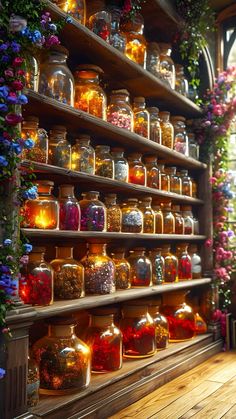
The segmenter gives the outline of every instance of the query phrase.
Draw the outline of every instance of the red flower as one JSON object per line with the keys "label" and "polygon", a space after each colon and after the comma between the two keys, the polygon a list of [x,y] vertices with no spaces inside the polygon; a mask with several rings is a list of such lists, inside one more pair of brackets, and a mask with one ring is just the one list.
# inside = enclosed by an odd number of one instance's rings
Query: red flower
{"label": "red flower", "polygon": [[13,77],[14,75],[13,71],[11,70],[13,69],[8,69],[4,71],[5,78],[6,77]]}
{"label": "red flower", "polygon": [[13,89],[18,91],[22,90],[23,86],[23,84],[20,80],[16,80],[12,82],[11,85]]}
{"label": "red flower", "polygon": [[10,113],[6,115],[5,120],[7,124],[12,126],[16,125],[21,122],[23,121],[23,117],[19,114]]}
{"label": "red flower", "polygon": [[13,61],[13,66],[16,67],[21,65],[24,61],[24,59],[20,57],[16,57]]}
{"label": "red flower", "polygon": [[24,76],[25,75],[25,71],[21,69],[19,69],[16,73],[17,76]]}

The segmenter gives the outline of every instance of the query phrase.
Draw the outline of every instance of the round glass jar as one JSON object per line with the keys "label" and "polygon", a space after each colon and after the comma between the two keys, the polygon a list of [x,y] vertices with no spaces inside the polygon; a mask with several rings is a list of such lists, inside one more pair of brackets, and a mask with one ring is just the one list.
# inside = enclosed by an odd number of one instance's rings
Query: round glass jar
{"label": "round glass jar", "polygon": [[185,77],[184,72],[184,68],[183,66],[179,64],[175,64],[176,79],[175,82],[175,90],[179,93],[186,97],[188,97],[188,81]]}
{"label": "round glass jar", "polygon": [[161,79],[168,83],[168,84],[174,91],[175,87],[175,66],[173,61],[171,57],[171,45],[166,43],[159,43],[160,53],[160,67],[159,65],[160,70],[159,71]]}
{"label": "round glass jar", "polygon": [[111,26],[110,45],[111,45],[118,50],[123,53],[125,53],[126,45],[127,40],[125,34],[120,30],[120,26],[121,10],[119,9],[112,9],[111,12]]}
{"label": "round glass jar", "polygon": [[85,0],[54,0],[54,4],[55,3],[66,13],[74,18],[80,23],[84,25],[85,25],[86,19],[86,5]]}
{"label": "round glass jar", "polygon": [[159,144],[162,144],[162,136],[160,122],[159,113],[159,109],[156,107],[148,107],[147,110],[149,112],[150,118],[150,140],[151,140]]}
{"label": "round glass jar", "polygon": [[159,308],[161,301],[157,299],[158,300],[149,301],[148,304],[148,312],[151,316],[153,319],[155,327],[156,343],[156,349],[159,350],[165,349],[168,347],[169,339],[169,328],[167,319],[164,315],[159,312]]}
{"label": "round glass jar", "polygon": [[27,382],[26,386],[27,402],[27,406],[29,407],[33,407],[37,405],[39,401],[39,388],[40,384],[39,375],[39,368],[31,353],[29,353],[28,357],[28,361]]}
{"label": "round glass jar", "polygon": [[129,262],[125,259],[125,250],[123,249],[115,249],[112,254],[112,258],[114,263],[115,263],[116,275],[116,290],[121,289],[128,289],[131,287],[130,278],[130,266]]}
{"label": "round glass jar", "polygon": [[76,143],[72,146],[71,151],[71,166],[72,170],[80,171],[81,172],[91,174],[95,174],[95,152],[94,148],[90,145],[90,136],[88,135],[82,134],[76,139]]}
{"label": "round glass jar", "polygon": [[54,271],[54,294],[56,298],[61,300],[76,299],[84,296],[84,269],[82,265],[77,261],[73,257],[73,247],[56,247],[56,258],[50,262],[52,267]]}
{"label": "round glass jar", "polygon": [[155,213],[155,234],[163,234],[164,225],[163,216],[162,209],[161,211],[161,206],[157,204],[153,204],[152,207]]}
{"label": "round glass jar", "polygon": [[162,145],[163,145],[171,149],[173,149],[174,145],[174,129],[172,124],[170,121],[170,113],[166,111],[164,111],[159,113],[162,139]]}
{"label": "round glass jar", "polygon": [[134,122],[134,116],[133,111],[130,104],[129,97],[129,92],[123,88],[119,90],[113,90],[111,93],[109,106],[107,108],[107,121],[116,126],[120,127],[133,132]]}
{"label": "round glass jar", "polygon": [[164,259],[164,282],[168,283],[177,282],[178,280],[178,259],[172,254],[170,250],[171,248],[170,244],[166,244],[161,246],[161,253]]}
{"label": "round glass jar", "polygon": [[110,153],[110,146],[104,145],[97,145],[95,149],[95,173],[96,175],[109,178],[114,179],[114,171],[115,173],[114,166],[114,160],[111,154]]}
{"label": "round glass jar", "polygon": [[180,207],[180,205],[172,204],[172,212],[174,216],[175,220],[175,234],[184,234],[184,220],[181,214]]}
{"label": "round glass jar", "polygon": [[79,203],[75,197],[74,192],[74,186],[65,184],[59,186],[59,206],[60,210],[59,211],[59,230],[67,230],[78,231],[80,227],[80,208]]}
{"label": "round glass jar", "polygon": [[61,167],[68,169],[71,169],[71,147],[70,143],[66,139],[67,131],[65,126],[56,125],[52,127],[50,132],[49,139],[48,163],[48,164]]}
{"label": "round glass jar", "polygon": [[170,177],[167,173],[165,169],[165,165],[163,164],[157,164],[157,166],[159,170],[160,188],[158,188],[164,191],[169,192],[170,192]]}
{"label": "round glass jar", "polygon": [[105,197],[105,204],[107,211],[106,210],[107,216],[107,224],[106,231],[109,232],[120,232],[121,230],[121,211],[120,207],[117,203],[117,195],[115,194],[107,194]]}
{"label": "round glass jar", "polygon": [[139,209],[142,211],[143,215],[143,233],[152,234],[156,233],[155,232],[155,213],[152,209],[151,205],[152,201],[152,197],[146,197],[142,199],[142,200],[139,204]]}
{"label": "round glass jar", "polygon": [[202,278],[202,263],[200,255],[198,253],[198,249],[197,245],[193,244],[191,244],[188,249],[189,250],[189,254],[191,258],[191,267],[192,277],[193,279],[197,279]]}
{"label": "round glass jar", "polygon": [[189,150],[188,137],[186,131],[186,126],[185,124],[186,118],[182,116],[172,116],[171,119],[171,123],[173,124],[174,130],[174,150],[186,156],[189,156]]}
{"label": "round glass jar", "polygon": [[155,42],[151,42],[147,44],[147,49],[146,68],[147,70],[157,77],[159,77],[160,67],[160,50],[158,44]]}
{"label": "round glass jar", "polygon": [[88,387],[90,382],[91,362],[91,355],[89,347],[75,335],[74,330],[75,325],[73,319],[56,317],[48,319],[48,335],[38,340],[33,346],[33,355],[39,365],[40,377],[40,393],[48,395],[64,395],[79,391]]}
{"label": "round glass jar", "polygon": [[127,41],[126,45],[125,54],[128,58],[140,65],[144,68],[146,68],[146,42],[145,38],[143,34],[144,26],[144,21],[142,15],[137,12],[131,19],[123,20],[121,27],[122,32],[125,34]]}
{"label": "round glass jar", "polygon": [[171,203],[169,202],[164,202],[161,204],[163,215],[163,233],[166,234],[174,234],[175,232],[175,218],[172,212]]}
{"label": "round glass jar", "polygon": [[181,194],[182,192],[182,182],[181,178],[177,175],[177,171],[176,167],[172,167],[165,167],[165,173],[169,175],[170,181],[170,192]]}
{"label": "round glass jar", "polygon": [[195,140],[195,135],[193,133],[189,133],[188,131],[189,147],[189,157],[190,157],[196,160],[199,160],[199,145],[198,145]]}
{"label": "round glass jar", "polygon": [[194,221],[193,217],[192,208],[191,206],[182,206],[181,208],[184,221],[184,234],[190,235],[194,234]]}
{"label": "round glass jar", "polygon": [[61,46],[54,46],[50,48],[50,53],[47,58],[40,67],[39,89],[39,93],[69,105],[74,106],[74,95],[75,91],[73,75],[67,65],[66,61],[68,57],[69,53],[67,49],[60,45]]}
{"label": "round glass jar", "polygon": [[164,281],[164,266],[165,262],[164,259],[161,254],[161,248],[155,248],[149,251],[149,257],[151,261],[152,265],[152,284],[155,285],[161,285]]}
{"label": "round glass jar", "polygon": [[46,130],[38,127],[39,123],[39,118],[34,116],[29,116],[24,118],[22,125],[21,132],[21,138],[25,141],[31,138],[34,142],[34,146],[30,149],[24,148],[22,152],[22,159],[28,159],[39,163],[43,163],[48,164],[48,136]]}
{"label": "round glass jar", "polygon": [[121,181],[128,182],[129,172],[129,166],[128,162],[124,156],[124,149],[120,148],[112,148],[111,155],[114,161],[114,179]]}
{"label": "round glass jar", "polygon": [[131,269],[131,274],[130,278],[132,287],[144,287],[152,285],[152,265],[151,260],[147,257],[145,255],[145,248],[139,247],[141,248],[136,248],[130,251],[130,254],[128,258],[128,262],[130,263]]}
{"label": "round glass jar", "polygon": [[150,117],[149,113],[146,108],[145,98],[143,97],[136,97],[135,96],[133,105],[134,121],[134,132],[139,135],[148,139],[150,138]]}
{"label": "round glass jar", "polygon": [[111,13],[105,10],[100,10],[90,16],[88,20],[87,25],[91,31],[95,33],[96,35],[100,37],[105,41],[109,43],[110,43],[111,29]]}
{"label": "round glass jar", "polygon": [[183,169],[179,171],[179,174],[182,180],[182,194],[188,196],[192,197],[192,182],[191,178],[188,174],[188,170]]}
{"label": "round glass jar", "polygon": [[191,280],[192,278],[192,274],[191,270],[192,270],[191,262],[191,258],[189,254],[188,253],[188,243],[178,243],[176,246],[176,256],[178,259],[178,279],[181,280]]}
{"label": "round glass jar", "polygon": [[121,208],[122,214],[122,232],[137,233],[142,233],[143,229],[143,216],[142,212],[138,209],[138,199],[133,198],[129,198],[125,203],[124,202]]}
{"label": "round glass jar", "polygon": [[106,231],[106,208],[104,204],[99,200],[99,192],[95,191],[90,191],[82,194],[82,199],[79,203],[81,211],[81,218],[80,231]]}
{"label": "round glass jar", "polygon": [[133,154],[129,154],[128,158],[129,168],[129,183],[132,183],[141,185],[146,186],[146,176],[147,176],[146,172],[146,168],[141,159],[142,158],[142,154],[138,153],[131,153]]}
{"label": "round glass jar", "polygon": [[152,156],[145,156],[144,159],[145,164],[146,168],[147,177],[146,182],[146,186],[149,187],[157,189],[161,188],[160,187],[160,172],[157,163],[157,157],[150,155]]}

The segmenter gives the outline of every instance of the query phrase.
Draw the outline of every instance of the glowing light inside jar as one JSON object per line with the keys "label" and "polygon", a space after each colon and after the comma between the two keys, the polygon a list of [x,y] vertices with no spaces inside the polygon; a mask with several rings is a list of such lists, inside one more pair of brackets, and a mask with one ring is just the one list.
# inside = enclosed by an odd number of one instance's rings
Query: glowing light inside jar
{"label": "glowing light inside jar", "polygon": [[39,214],[35,216],[35,226],[39,228],[49,228],[54,222],[49,216],[47,213],[47,211],[43,209],[40,209]]}

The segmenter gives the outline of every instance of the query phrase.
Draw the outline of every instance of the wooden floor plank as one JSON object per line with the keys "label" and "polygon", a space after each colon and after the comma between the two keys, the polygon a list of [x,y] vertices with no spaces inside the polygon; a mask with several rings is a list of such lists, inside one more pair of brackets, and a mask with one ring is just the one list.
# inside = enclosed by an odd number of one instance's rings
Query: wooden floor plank
{"label": "wooden floor plank", "polygon": [[236,404],[234,404],[232,408],[230,410],[229,409],[227,413],[222,416],[222,419],[231,419],[236,418]]}

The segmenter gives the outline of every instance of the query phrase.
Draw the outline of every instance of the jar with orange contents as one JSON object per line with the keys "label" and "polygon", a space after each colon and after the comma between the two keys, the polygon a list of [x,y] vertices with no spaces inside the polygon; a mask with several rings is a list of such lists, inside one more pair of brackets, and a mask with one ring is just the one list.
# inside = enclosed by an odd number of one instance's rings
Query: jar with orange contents
{"label": "jar with orange contents", "polygon": [[161,205],[157,204],[153,204],[152,207],[155,213],[155,233],[158,234],[163,234],[164,224],[163,218],[163,214],[161,209]]}
{"label": "jar with orange contents", "polygon": [[147,197],[143,198],[139,205],[139,209],[142,211],[143,215],[143,233],[146,233],[151,234],[155,233],[155,213],[151,207],[152,199],[152,197]]}
{"label": "jar with orange contents", "polygon": [[159,169],[157,165],[157,157],[151,155],[149,156],[145,156],[144,159],[145,164],[147,172],[147,181],[146,186],[157,189],[161,188],[160,187],[160,173]]}
{"label": "jar with orange contents", "polygon": [[180,205],[172,204],[172,212],[174,216],[175,220],[175,234],[184,234],[184,220],[181,214],[180,207]]}
{"label": "jar with orange contents", "polygon": [[142,158],[142,154],[138,153],[133,153],[128,156],[129,170],[129,183],[132,183],[141,185],[146,186],[146,168],[141,159]]}
{"label": "jar with orange contents", "polygon": [[184,169],[183,169],[179,171],[180,176],[182,179],[182,194],[188,196],[192,197],[192,182],[191,178],[188,173],[188,170]]}
{"label": "jar with orange contents", "polygon": [[197,198],[197,189],[198,189],[196,180],[195,180],[191,178],[192,184],[192,197]]}
{"label": "jar with orange contents", "polygon": [[22,124],[21,137],[25,141],[29,139],[33,140],[34,144],[33,148],[31,149],[24,148],[22,152],[22,159],[27,159],[41,163],[48,163],[48,136],[46,130],[39,128],[39,118],[34,116],[26,116]]}
{"label": "jar with orange contents", "polygon": [[164,268],[164,282],[168,283],[177,282],[178,280],[178,260],[176,256],[171,252],[171,248],[170,244],[166,244],[161,246],[161,253],[164,258],[164,263],[165,261]]}
{"label": "jar with orange contents", "polygon": [[134,116],[134,132],[139,135],[149,139],[150,135],[150,117],[149,113],[146,108],[145,99],[144,97],[135,97],[134,100],[133,108]]}
{"label": "jar with orange contents", "polygon": [[164,349],[168,347],[169,339],[169,328],[167,319],[164,315],[160,313],[159,308],[161,304],[161,298],[157,298],[152,300],[148,301],[148,311],[149,313],[153,319],[155,325],[156,333],[156,350],[160,350]]}
{"label": "jar with orange contents", "polygon": [[160,123],[162,135],[162,145],[163,145],[171,149],[173,149],[174,143],[174,130],[173,126],[170,121],[170,112],[164,111],[159,113],[160,119]]}
{"label": "jar with orange contents", "polygon": [[160,176],[160,188],[161,190],[169,192],[170,190],[170,178],[169,174],[166,173],[165,169],[165,165],[163,164],[157,164],[158,170],[159,168]]}
{"label": "jar with orange contents", "polygon": [[170,192],[181,194],[182,192],[182,182],[181,178],[177,175],[177,171],[176,167],[172,167],[165,167],[165,173],[169,175],[170,179]]}
{"label": "jar with orange contents", "polygon": [[143,34],[144,26],[144,21],[142,15],[137,12],[131,19],[123,20],[121,27],[122,30],[126,36],[127,40],[125,51],[125,55],[130,59],[138,64],[144,68],[146,67],[146,42],[145,38]]}
{"label": "jar with orange contents", "polygon": [[166,234],[174,234],[175,232],[175,218],[172,212],[171,206],[171,202],[164,202],[161,204],[163,215],[163,233]]}

